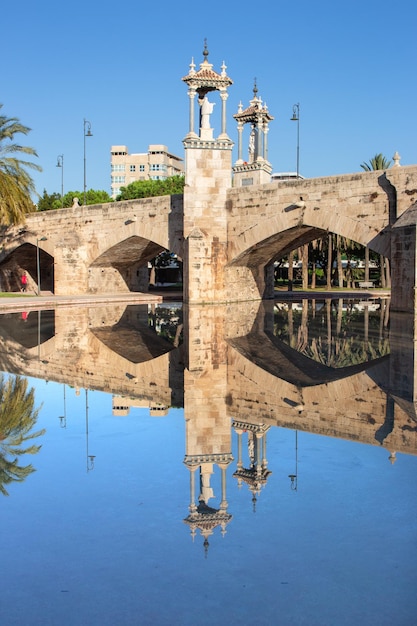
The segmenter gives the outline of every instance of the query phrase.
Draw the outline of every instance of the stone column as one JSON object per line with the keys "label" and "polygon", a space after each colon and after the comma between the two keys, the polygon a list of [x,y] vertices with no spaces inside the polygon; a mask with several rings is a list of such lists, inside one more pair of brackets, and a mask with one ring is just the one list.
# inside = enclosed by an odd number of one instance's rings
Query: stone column
{"label": "stone column", "polygon": [[241,164],[243,162],[242,155],[242,146],[243,126],[244,126],[242,122],[239,122],[237,127],[238,131],[238,156],[237,163]]}
{"label": "stone column", "polygon": [[264,140],[264,146],[263,157],[265,161],[268,161],[268,137],[267,137],[269,130],[268,124],[266,123],[265,122],[263,126]]}
{"label": "stone column", "polygon": [[262,159],[263,149],[263,132],[262,130],[263,126],[262,117],[260,116],[259,115],[258,120],[256,125],[257,129],[257,141],[256,156],[256,160]]}
{"label": "stone column", "polygon": [[223,138],[223,137],[227,137],[226,124],[226,104],[228,96],[227,90],[225,89],[220,89],[220,97],[222,102],[221,121],[221,133],[220,137]]}
{"label": "stone column", "polygon": [[190,87],[188,91],[189,101],[190,106],[189,107],[189,134],[194,136],[195,132],[195,120],[194,115],[195,109],[194,100],[196,96],[196,91],[194,88]]}

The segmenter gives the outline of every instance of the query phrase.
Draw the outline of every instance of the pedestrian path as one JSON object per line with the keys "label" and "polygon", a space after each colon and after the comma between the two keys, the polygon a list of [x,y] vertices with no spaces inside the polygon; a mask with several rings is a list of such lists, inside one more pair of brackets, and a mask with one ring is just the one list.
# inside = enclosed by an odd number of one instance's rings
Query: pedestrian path
{"label": "pedestrian path", "polygon": [[38,309],[54,308],[60,306],[93,306],[97,304],[126,303],[126,304],[143,303],[158,303],[163,301],[163,297],[161,294],[132,292],[116,294],[93,294],[74,296],[57,296],[48,292],[41,292],[40,296],[32,294],[11,294],[0,298],[0,312],[22,311]]}
{"label": "pedestrian path", "polygon": [[[162,290],[145,293],[133,292],[121,293],[74,295],[66,296],[62,295],[57,296],[49,292],[43,292],[39,295],[27,293],[11,293],[0,298],[0,313],[38,309],[55,308],[59,306],[92,306],[100,304],[124,303],[129,304],[142,303],[151,304],[171,301],[180,302],[184,298],[181,291],[176,292],[170,291],[165,292]],[[357,289],[353,290],[321,291],[275,290],[274,300],[326,299],[330,298],[335,299],[339,298],[360,299],[389,298],[390,294],[390,289]]]}

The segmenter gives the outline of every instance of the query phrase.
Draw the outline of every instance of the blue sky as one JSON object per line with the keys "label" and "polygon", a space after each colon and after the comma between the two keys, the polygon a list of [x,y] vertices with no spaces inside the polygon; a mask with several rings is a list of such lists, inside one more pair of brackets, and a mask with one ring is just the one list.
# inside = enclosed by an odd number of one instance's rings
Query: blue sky
{"label": "blue sky", "polygon": [[[388,1],[348,2],[299,0],[296,4],[279,0],[263,5],[215,1],[193,4],[180,0],[174,3],[86,1],[75,0],[67,3],[22,0],[19,4],[8,2],[2,9],[2,39],[3,57],[0,101],[3,115],[17,118],[32,129],[29,135],[18,140],[37,149],[43,173],[33,175],[38,192],[61,192],[61,173],[56,166],[57,156],[64,153],[64,192],[83,188],[83,118],[90,120],[94,137],[87,139],[87,188],[110,190],[110,146],[125,143],[131,152],[146,152],[149,143],[164,143],[173,153],[183,156],[182,140],[188,132],[188,106],[187,87],[180,79],[188,73],[192,56],[198,66],[203,59],[204,38],[208,39],[209,59],[218,73],[224,59],[233,82],[227,104],[227,132],[235,143],[233,162],[237,157],[237,130],[233,116],[241,99],[245,107],[251,98],[255,76],[260,95],[275,118],[269,127],[269,159],[275,172],[296,170],[296,124],[290,121],[293,105],[300,102],[300,171],[305,177],[325,176],[360,171],[360,164],[380,152],[389,158],[399,150],[402,165],[417,163],[416,0],[403,0],[396,5]],[[220,102],[212,118],[216,136],[220,131]]]}

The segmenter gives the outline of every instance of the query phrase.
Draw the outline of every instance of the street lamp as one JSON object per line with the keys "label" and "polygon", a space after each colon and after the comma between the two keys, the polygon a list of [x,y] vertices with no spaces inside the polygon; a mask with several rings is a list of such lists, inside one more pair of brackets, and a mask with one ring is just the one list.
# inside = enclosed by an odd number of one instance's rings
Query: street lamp
{"label": "street lamp", "polygon": [[300,104],[298,103],[293,105],[293,117],[292,115],[291,121],[296,121],[297,123],[297,180],[299,177],[299,138],[300,116]]}
{"label": "street lamp", "polygon": [[59,416],[60,424],[61,428],[66,428],[66,386],[64,382],[63,391],[63,402],[64,412],[63,416]]}
{"label": "street lamp", "polygon": [[84,173],[83,204],[85,207],[86,203],[86,137],[90,137],[92,136],[91,127],[91,123],[87,120],[84,118],[83,122],[84,126],[83,125],[84,131],[83,133],[84,137]]}
{"label": "street lamp", "polygon": [[291,481],[290,486],[291,490],[296,491],[297,491],[298,487],[298,432],[296,429],[295,434],[295,473],[293,474],[288,475]]}
{"label": "street lamp", "polygon": [[58,154],[56,167],[61,168],[61,197],[62,207],[63,209],[64,203],[64,155],[62,154],[63,155],[59,155]]}
{"label": "street lamp", "polygon": [[39,297],[40,293],[40,287],[41,283],[40,276],[40,259],[39,242],[41,241],[45,241],[47,240],[46,236],[39,238],[36,239],[36,249],[37,269],[37,294]]}
{"label": "street lamp", "polygon": [[88,402],[88,390],[86,387],[85,392],[85,404],[86,426],[86,465],[87,473],[94,469],[95,460],[96,456],[89,453],[89,433],[88,410],[89,409]]}

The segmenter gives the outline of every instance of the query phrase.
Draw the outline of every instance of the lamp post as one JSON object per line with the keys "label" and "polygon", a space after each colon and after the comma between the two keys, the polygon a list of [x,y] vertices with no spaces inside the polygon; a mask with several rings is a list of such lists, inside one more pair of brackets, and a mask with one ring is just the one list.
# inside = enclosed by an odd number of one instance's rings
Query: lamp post
{"label": "lamp post", "polygon": [[59,416],[60,424],[61,428],[66,428],[66,386],[64,383],[63,388],[63,404],[64,412],[63,416]]}
{"label": "lamp post", "polygon": [[292,491],[297,491],[298,487],[298,432],[296,429],[295,434],[295,473],[288,476],[289,477],[291,482],[290,486]]}
{"label": "lamp post", "polygon": [[89,408],[88,403],[88,390],[86,387],[85,392],[85,403],[86,425],[86,467],[87,473],[94,469],[95,455],[91,455],[89,452],[89,433],[88,410]]}
{"label": "lamp post", "polygon": [[40,293],[40,288],[41,284],[40,275],[40,257],[39,242],[42,241],[46,241],[47,239],[46,237],[36,238],[36,250],[37,270],[37,294],[39,297]]}
{"label": "lamp post", "polygon": [[300,117],[300,104],[298,103],[293,105],[293,114],[291,120],[292,121],[296,121],[297,123],[297,167],[296,165],[297,173],[297,180],[299,177],[299,147],[300,147],[299,143],[299,139]]}
{"label": "lamp post", "polygon": [[87,120],[84,118],[83,122],[83,126],[84,132],[83,130],[84,140],[84,176],[83,199],[83,204],[85,207],[86,203],[86,137],[90,137],[92,136],[91,127],[91,123]]}
{"label": "lamp post", "polygon": [[61,168],[61,199],[62,207],[63,209],[64,203],[64,155],[62,154],[63,155],[59,155],[58,154],[56,167]]}

